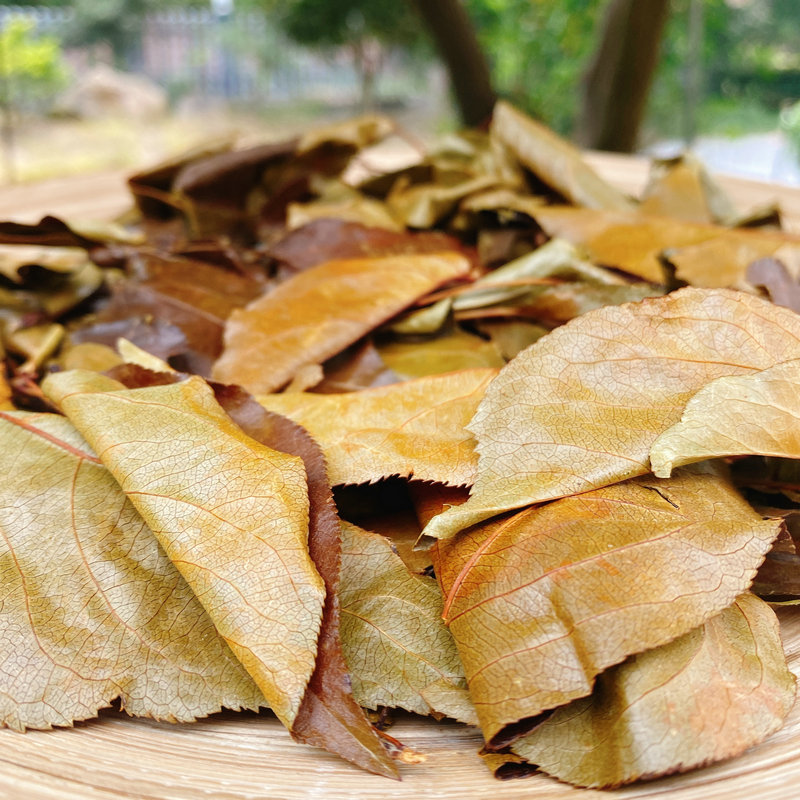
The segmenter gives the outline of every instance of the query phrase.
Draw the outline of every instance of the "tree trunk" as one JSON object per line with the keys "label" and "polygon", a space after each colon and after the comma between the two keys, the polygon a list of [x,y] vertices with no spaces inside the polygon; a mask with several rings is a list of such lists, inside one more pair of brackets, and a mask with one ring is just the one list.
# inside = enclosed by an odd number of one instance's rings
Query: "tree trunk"
{"label": "tree trunk", "polygon": [[472,23],[460,0],[411,0],[425,23],[449,72],[451,83],[463,122],[468,126],[477,126],[487,123],[491,116],[496,96],[492,88],[488,65],[477,39]]}
{"label": "tree trunk", "polygon": [[620,152],[631,152],[636,146],[638,132],[655,68],[658,62],[660,41],[669,10],[669,0],[611,0],[605,14],[600,40],[591,63],[584,77],[582,106],[577,138],[582,145],[592,148]]}

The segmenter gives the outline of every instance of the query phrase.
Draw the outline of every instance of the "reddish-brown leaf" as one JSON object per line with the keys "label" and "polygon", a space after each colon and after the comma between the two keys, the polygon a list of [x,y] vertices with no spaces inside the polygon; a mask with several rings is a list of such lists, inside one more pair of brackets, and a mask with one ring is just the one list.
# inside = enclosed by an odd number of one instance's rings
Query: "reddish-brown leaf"
{"label": "reddish-brown leaf", "polygon": [[397,771],[381,741],[352,695],[350,678],[343,654],[340,638],[340,607],[339,594],[342,547],[340,525],[327,477],[324,458],[318,445],[304,430],[288,419],[267,411],[237,387],[217,386],[214,394],[225,410],[246,434],[272,449],[301,458],[305,466],[309,496],[309,523],[308,542],[309,554],[325,584],[326,590],[315,665],[291,730],[297,740],[335,753],[365,769],[389,777],[398,778]]}

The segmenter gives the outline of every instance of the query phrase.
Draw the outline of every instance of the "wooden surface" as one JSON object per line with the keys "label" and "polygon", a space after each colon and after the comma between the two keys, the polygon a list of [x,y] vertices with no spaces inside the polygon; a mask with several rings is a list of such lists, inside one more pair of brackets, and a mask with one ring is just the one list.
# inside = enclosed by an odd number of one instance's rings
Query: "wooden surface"
{"label": "wooden surface", "polygon": [[[401,715],[391,734],[428,756],[424,764],[401,767],[403,781],[398,783],[363,773],[332,755],[295,743],[272,715],[224,713],[190,725],[174,725],[132,718],[115,711],[102,712],[100,719],[59,730],[21,734],[0,729],[0,799],[7,800],[107,800],[126,798],[157,800],[297,800],[302,797],[329,800],[395,800],[427,798],[431,800],[540,800],[614,798],[667,798],[677,800],[787,800],[800,794],[800,706],[795,707],[783,729],[739,758],[682,775],[626,788],[613,793],[574,789],[542,775],[519,781],[494,781],[476,754],[481,736],[465,726]],[[125,209],[128,197],[120,173],[4,189],[0,194],[0,218],[31,220],[48,211],[79,219],[110,217]],[[780,199],[793,225],[800,224],[800,191],[744,181],[727,181],[739,205],[755,205],[771,199]],[[590,159],[608,178],[635,195],[646,179],[646,164],[638,159],[592,154]],[[790,667],[800,677],[800,610],[782,609],[779,614]]]}

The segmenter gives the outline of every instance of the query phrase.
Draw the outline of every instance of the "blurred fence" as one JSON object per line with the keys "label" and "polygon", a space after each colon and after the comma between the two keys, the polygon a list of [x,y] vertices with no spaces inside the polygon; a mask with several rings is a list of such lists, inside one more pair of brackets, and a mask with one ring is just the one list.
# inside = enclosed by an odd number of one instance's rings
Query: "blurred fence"
{"label": "blurred fence", "polygon": [[[347,104],[358,103],[362,76],[347,47],[323,52],[301,47],[288,40],[268,15],[254,12],[237,12],[226,17],[218,17],[211,10],[183,8],[153,12],[137,21],[138,41],[131,41],[125,53],[114,53],[115,60],[123,69],[145,75],[165,88],[174,102],[189,98],[201,102],[222,99],[250,106],[263,106],[278,102],[303,100]],[[403,50],[385,52],[385,63],[378,85],[378,96],[402,103],[424,95],[427,75]],[[62,37],[73,25],[75,18],[71,9],[0,5],[0,29],[13,17],[21,17],[32,22],[37,32]],[[91,61],[90,48],[68,48],[67,57],[78,75]]]}

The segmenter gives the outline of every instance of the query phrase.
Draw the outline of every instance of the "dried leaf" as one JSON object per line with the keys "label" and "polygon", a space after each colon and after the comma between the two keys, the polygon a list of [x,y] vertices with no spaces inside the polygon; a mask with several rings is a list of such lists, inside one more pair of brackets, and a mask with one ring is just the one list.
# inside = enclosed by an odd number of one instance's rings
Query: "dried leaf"
{"label": "dried leaf", "polygon": [[357,391],[362,389],[388,385],[398,382],[400,378],[385,364],[380,354],[369,338],[365,338],[326,362],[324,368],[324,378],[314,388],[317,393],[337,393]]}
{"label": "dried leaf", "polygon": [[65,333],[63,326],[56,324],[45,324],[20,329],[11,333],[4,337],[4,343],[7,349],[26,358],[25,362],[19,368],[19,372],[34,373],[39,371],[47,359],[51,357],[61,344]]}
{"label": "dried leaf", "polygon": [[720,378],[709,383],[688,401],[680,421],[661,434],[652,445],[650,456],[653,473],[660,477],[668,477],[674,467],[710,458],[732,455],[761,455],[800,459],[800,360],[786,362],[758,372],[732,377]]}
{"label": "dried leaf", "polygon": [[409,187],[399,185],[394,188],[387,198],[386,202],[393,216],[409,227],[423,229],[433,227],[456,209],[460,202],[471,195],[497,186],[497,177],[492,175],[479,175],[474,177],[466,175],[464,179],[454,184],[432,183],[417,184]]}
{"label": "dried leaf", "polygon": [[233,312],[226,326],[224,351],[214,367],[213,375],[216,380],[238,384],[255,394],[264,394],[278,389],[290,380],[297,369],[308,363],[319,363],[339,352],[434,288],[467,272],[470,264],[463,256],[453,253],[443,253],[438,255],[401,256],[328,262],[298,274],[244,309]]}
{"label": "dried leaf", "polygon": [[745,593],[732,606],[674,642],[639,655],[600,676],[593,695],[558,710],[535,731],[514,745],[514,751],[558,778],[580,786],[607,787],[686,770],[737,755],[779,729],[794,702],[795,680],[787,666],[774,613],[758,598]]}
{"label": "dried leaf", "polygon": [[302,271],[331,260],[380,257],[394,255],[408,255],[451,251],[460,252],[465,251],[458,239],[436,231],[395,233],[385,230],[338,219],[319,219],[290,232],[266,251],[270,256],[292,271]]}
{"label": "dried leaf", "polygon": [[583,160],[581,152],[575,147],[544,126],[525,115],[506,102],[501,101],[496,104],[491,125],[491,136],[506,145],[522,163],[544,182],[576,205],[604,209],[624,209],[632,207],[632,202],[604,180]]}
{"label": "dried leaf", "polygon": [[774,303],[789,308],[800,314],[800,284],[789,272],[784,264],[779,260],[773,257],[757,259],[747,269],[746,278],[749,283],[757,287],[764,287],[767,291],[770,298]]}
{"label": "dried leaf", "polygon": [[747,230],[732,230],[708,224],[690,223],[666,217],[647,216],[633,211],[610,211],[559,206],[544,207],[536,213],[536,220],[549,236],[563,238],[585,249],[593,262],[618,268],[651,282],[663,284],[665,275],[660,256],[665,253],[677,269],[677,276],[688,283],[709,288],[733,286],[744,282],[747,268],[756,259],[772,255],[787,244],[798,243],[799,239],[788,234]]}
{"label": "dried leaf", "polygon": [[548,329],[536,323],[510,318],[512,319],[489,319],[479,320],[475,323],[478,330],[488,336],[506,361],[510,361],[522,351],[537,341],[548,333]]}
{"label": "dried leaf", "polygon": [[184,722],[227,708],[256,708],[267,703],[217,631],[210,618],[122,490],[68,421],[57,414],[1,413],[3,475],[0,523],[3,531],[0,624],[4,665],[0,672],[0,722],[15,729],[52,727],[91,717],[118,696],[128,713]]}
{"label": "dried leaf", "polygon": [[328,464],[328,473],[332,485],[366,483],[394,475],[453,485],[470,484],[474,478],[475,460],[473,438],[463,427],[477,407],[489,382],[498,373],[492,369],[476,369],[435,376],[354,393],[327,395],[303,393],[257,396],[258,401],[269,410],[288,417],[304,427],[322,447]]}
{"label": "dried leaf", "polygon": [[184,210],[190,228],[197,237],[238,232],[247,225],[252,213],[253,195],[268,169],[278,173],[296,152],[297,139],[268,144],[237,151],[219,153],[193,161],[182,168],[175,177],[172,186],[174,201]]}
{"label": "dried leaf", "polygon": [[[432,563],[430,551],[416,548],[422,526],[413,507],[404,508],[392,508],[379,510],[377,514],[371,515],[359,516],[354,522],[367,531],[377,534],[388,540],[393,550],[412,574],[432,575]],[[420,485],[429,486],[434,484],[411,482],[403,486],[413,498],[413,487]]]}
{"label": "dried leaf", "polygon": [[292,727],[292,735],[299,741],[327,749],[367,770],[387,777],[398,778],[397,770],[378,736],[351,693],[351,683],[340,641],[340,600],[341,532],[326,472],[325,462],[320,448],[304,430],[287,419],[268,412],[238,387],[216,386],[215,396],[225,410],[246,434],[270,448],[302,459],[308,481],[309,511],[308,552],[325,585],[325,598],[318,640],[316,663]]}
{"label": "dried leaf", "polygon": [[[114,348],[120,339],[128,340],[139,348],[163,360],[187,352],[189,346],[182,330],[175,325],[152,317],[144,313],[140,316],[135,315],[87,325],[72,331],[68,336],[69,346],[92,342]],[[124,313],[131,313],[124,303],[125,298],[129,296],[124,287],[116,299]],[[143,311],[147,306],[146,302],[139,310]],[[133,292],[133,297],[137,299],[137,294]]]}
{"label": "dried leaf", "polygon": [[12,400],[12,391],[5,374],[4,370],[0,367],[0,411],[5,410],[13,410],[14,406]]}
{"label": "dried leaf", "polygon": [[648,215],[665,216],[690,222],[708,223],[719,222],[727,224],[735,218],[736,214],[731,201],[713,181],[701,163],[691,155],[685,154],[677,158],[652,162],[648,184],[644,190],[640,206],[641,212]]}
{"label": "dried leaf", "polygon": [[118,382],[89,373],[52,374],[45,388],[85,436],[145,520],[213,620],[215,626],[263,692],[274,712],[288,728],[293,724],[315,662],[317,638],[326,591],[307,551],[308,507],[305,472],[301,459],[271,450],[244,435],[217,404],[209,387],[197,377],[172,385],[126,390]]}
{"label": "dried leaf", "polygon": [[175,178],[188,164],[230,151],[234,144],[234,137],[229,136],[203,143],[185,152],[131,175],[128,179],[128,184],[137,207],[145,217],[160,219],[168,219],[176,214],[177,210],[171,192]]}
{"label": "dried leaf", "polygon": [[0,243],[7,245],[33,245],[43,248],[53,249],[58,248],[79,248],[89,251],[109,241],[132,243],[140,238],[127,233],[121,228],[108,224],[99,229],[95,228],[94,235],[87,236],[73,225],[69,225],[61,219],[48,215],[35,224],[27,224],[10,221],[0,223]]}
{"label": "dried leaf", "polygon": [[765,558],[755,577],[751,588],[752,592],[771,603],[800,600],[800,556],[795,542],[787,531],[783,529]]}
{"label": "dried leaf", "polygon": [[[458,311],[507,302],[524,296],[532,289],[531,285],[512,286],[504,285],[511,281],[522,281],[526,279],[568,278],[587,281],[597,285],[625,285],[625,281],[609,272],[593,265],[582,259],[574,246],[563,240],[555,239],[529,253],[494,270],[479,279],[466,291],[459,294],[453,301],[453,308]],[[492,284],[502,284],[498,288]]]}
{"label": "dried leaf", "polygon": [[374,710],[380,706],[399,707],[424,715],[436,713],[476,725],[475,713],[470,703],[462,668],[453,640],[441,619],[442,599],[435,580],[424,576],[412,575],[384,538],[344,522],[343,534],[341,602],[342,606],[342,632],[346,659],[353,673],[353,692],[361,704]]}
{"label": "dried leaf", "polygon": [[476,435],[479,466],[470,501],[435,518],[425,529],[426,536],[442,537],[508,509],[589,490],[649,471],[649,449],[660,434],[677,421],[690,397],[715,378],[746,374],[800,357],[800,316],[755,297],[725,290],[684,289],[665,297],[592,311],[553,331],[509,363],[493,381],[468,428]]}
{"label": "dried leaf", "polygon": [[493,750],[514,740],[533,717],[591,692],[596,675],[632,654],[669,642],[700,624],[729,605],[747,587],[779,529],[779,521],[763,521],[727,482],[712,474],[684,472],[667,481],[642,478],[527,510],[467,531],[451,543],[438,543],[434,564],[446,597],[444,616],[461,654],[470,690],[485,736]]}
{"label": "dried leaf", "polygon": [[91,342],[87,342],[70,346],[62,347],[58,360],[59,367],[64,370],[77,369],[84,369],[97,372],[103,372],[116,366],[122,362],[121,357],[108,346]]}
{"label": "dried leaf", "polygon": [[379,346],[380,356],[389,368],[403,379],[416,378],[461,370],[484,368],[500,368],[506,363],[493,343],[457,328],[450,333],[422,341],[389,341]]}
{"label": "dried leaf", "polygon": [[518,303],[525,311],[543,324],[553,327],[560,325],[590,311],[606,306],[618,305],[663,295],[664,291],[659,288],[646,283],[640,283],[629,285],[595,285],[585,282],[575,281],[554,286],[535,289]]}
{"label": "dried leaf", "polygon": [[394,232],[402,232],[404,228],[389,212],[384,203],[377,200],[359,195],[336,201],[321,199],[306,203],[292,203],[288,205],[286,225],[288,230],[294,230],[307,225],[316,220],[325,219],[335,219],[372,227],[385,229]]}

